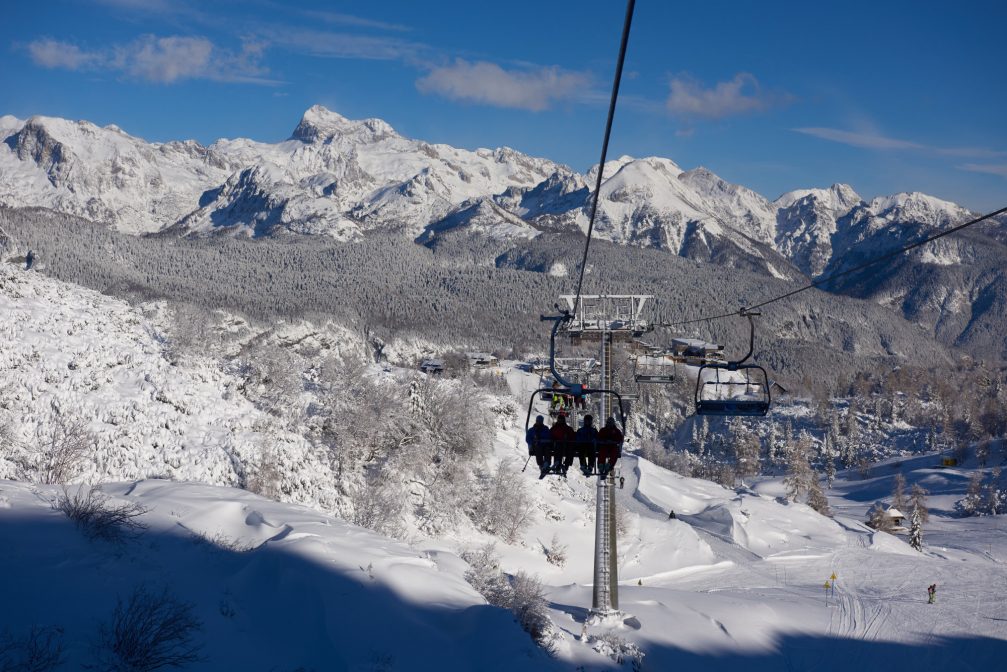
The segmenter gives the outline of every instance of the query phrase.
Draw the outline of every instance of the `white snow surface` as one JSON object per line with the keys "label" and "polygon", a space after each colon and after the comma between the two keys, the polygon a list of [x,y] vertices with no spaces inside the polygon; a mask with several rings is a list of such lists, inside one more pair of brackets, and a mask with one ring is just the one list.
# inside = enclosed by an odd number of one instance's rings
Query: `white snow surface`
{"label": "white snow surface", "polygon": [[[117,300],[5,265],[0,266],[0,304],[8,317],[0,331],[1,420],[23,441],[53,406],[83,415],[98,439],[87,480],[116,480],[103,486],[114,502],[142,504],[148,532],[122,545],[87,538],[50,505],[59,488],[14,482],[14,463],[0,463],[0,574],[5,580],[0,632],[19,637],[33,626],[62,627],[69,666],[91,663],[98,626],[137,585],[162,588],[195,607],[204,658],[190,669],[338,669],[357,670],[632,669],[598,653],[600,635],[615,635],[641,647],[645,670],[881,669],[996,669],[1007,652],[1007,597],[1003,591],[1007,536],[1003,516],[971,519],[952,518],[952,504],[967,488],[969,469],[935,469],[935,455],[899,461],[909,485],[918,482],[931,492],[931,520],[924,529],[925,552],[915,553],[902,538],[872,531],[861,523],[870,505],[891,493],[894,465],[879,465],[868,480],[841,472],[829,494],[834,520],[785,499],[781,479],[759,479],[748,488],[731,489],[671,473],[628,453],[619,465],[624,487],[615,491],[623,525],[618,550],[621,618],[607,624],[583,625],[591,601],[595,482],[581,477],[537,479],[519,467],[526,460],[522,425],[498,428],[489,462],[513,465],[515,486],[529,489],[535,509],[532,525],[512,545],[465,525],[434,539],[414,530],[407,545],[333,519],[332,475],[299,435],[262,431],[268,419],[233,389],[232,377],[210,362],[187,359],[172,364],[162,351],[157,306],[135,308]],[[535,647],[506,611],[487,606],[465,581],[459,551],[495,541],[506,572],[524,571],[542,578],[560,636],[552,659]],[[289,498],[301,504],[272,502],[231,487],[238,479],[231,456],[253,454],[267,437],[279,449]],[[504,363],[501,368],[517,398],[526,399],[538,380]],[[564,566],[549,564],[544,550],[554,539],[568,547]],[[290,325],[278,338],[321,338],[311,325]],[[938,583],[938,604],[926,605],[926,585]],[[835,595],[825,595],[823,583],[835,572]]]}
{"label": "white snow surface", "polygon": [[94,661],[92,648],[100,623],[109,623],[117,599],[126,600],[139,585],[155,593],[166,588],[174,599],[192,604],[201,628],[196,636],[201,660],[184,668],[194,670],[512,670],[517,665],[556,670],[560,666],[539,650],[504,610],[489,607],[462,577],[467,566],[455,557],[426,553],[306,508],[276,503],[239,490],[191,483],[147,480],[104,486],[113,504],[137,504],[149,509],[141,520],[150,529],[122,547],[87,538],[48,503],[59,496],[59,488],[0,481],[0,494],[7,506],[0,510],[0,571],[17,581],[5,582],[0,627],[17,637],[33,625],[62,627],[67,661],[78,666]]}

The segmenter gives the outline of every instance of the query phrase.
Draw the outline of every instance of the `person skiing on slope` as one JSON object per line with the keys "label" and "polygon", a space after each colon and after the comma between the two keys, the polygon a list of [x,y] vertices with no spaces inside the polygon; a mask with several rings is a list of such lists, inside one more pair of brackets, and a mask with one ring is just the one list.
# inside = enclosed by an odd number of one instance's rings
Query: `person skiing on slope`
{"label": "person skiing on slope", "polygon": [[624,438],[622,433],[617,426],[613,417],[608,417],[605,426],[598,432],[599,448],[598,460],[599,468],[599,475],[604,478],[614,467],[617,460],[621,455],[621,448]]}
{"label": "person skiing on slope", "polygon": [[[590,476],[594,470],[597,452],[597,447],[598,431],[593,425],[593,415],[585,415],[583,419],[583,424],[576,432],[576,448],[579,459],[580,467],[585,476]],[[572,456],[567,459],[572,463]]]}
{"label": "person skiing on slope", "polygon": [[928,587],[928,604],[934,604],[936,599],[936,584],[933,584]]}
{"label": "person skiing on slope", "polygon": [[526,442],[528,445],[529,455],[534,456],[543,477],[549,468],[549,452],[550,430],[544,423],[544,417],[538,414],[534,425],[526,431]]}
{"label": "person skiing on slope", "polygon": [[561,414],[556,420],[550,430],[550,437],[552,444],[553,465],[552,470],[556,473],[566,477],[567,468],[572,461],[572,453],[570,453],[569,462],[564,460],[568,450],[575,450],[575,446],[574,442],[576,437],[574,430],[567,425],[565,415]]}

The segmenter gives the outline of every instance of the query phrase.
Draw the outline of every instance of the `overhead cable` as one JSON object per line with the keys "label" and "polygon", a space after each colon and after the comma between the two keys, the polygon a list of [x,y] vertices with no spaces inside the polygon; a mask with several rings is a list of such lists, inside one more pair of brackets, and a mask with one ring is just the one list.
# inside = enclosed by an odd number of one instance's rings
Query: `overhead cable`
{"label": "overhead cable", "polygon": [[1007,212],[1007,206],[1000,209],[951,228],[875,257],[850,269],[835,273],[812,282],[807,285],[753,305],[742,307],[738,310],[715,315],[682,321],[661,324],[662,327],[680,326],[738,316],[743,311],[757,309],[782,300],[811,289],[816,288],[842,277],[858,272],[881,262],[886,261],[921,246]]}
{"label": "overhead cable", "polygon": [[589,223],[573,308],[578,309],[591,240],[595,221],[610,137],[623,69],[635,4],[635,0],[628,0],[617,63],[606,124],[596,182],[589,219]]}

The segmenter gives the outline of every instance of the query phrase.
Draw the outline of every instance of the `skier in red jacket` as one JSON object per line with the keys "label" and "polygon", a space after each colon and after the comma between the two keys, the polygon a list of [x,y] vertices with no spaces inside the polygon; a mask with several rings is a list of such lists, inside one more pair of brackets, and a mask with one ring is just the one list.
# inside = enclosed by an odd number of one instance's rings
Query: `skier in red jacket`
{"label": "skier in red jacket", "polygon": [[605,425],[598,433],[599,450],[598,457],[598,464],[599,474],[603,479],[613,469],[617,460],[621,455],[622,444],[624,439],[623,434],[616,425],[614,418],[609,417]]}
{"label": "skier in red jacket", "polygon": [[566,477],[567,470],[572,463],[575,450],[575,432],[566,422],[565,414],[560,414],[550,430],[550,437],[553,443],[552,449],[553,457],[553,472]]}

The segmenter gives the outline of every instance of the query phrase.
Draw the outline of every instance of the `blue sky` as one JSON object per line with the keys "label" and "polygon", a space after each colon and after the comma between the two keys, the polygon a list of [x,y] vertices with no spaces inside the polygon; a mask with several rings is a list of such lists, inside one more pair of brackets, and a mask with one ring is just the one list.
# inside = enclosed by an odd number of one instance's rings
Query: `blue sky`
{"label": "blue sky", "polygon": [[[42,0],[6,4],[0,24],[0,114],[58,116],[116,125],[147,140],[194,139],[208,143],[222,136],[274,141],[288,137],[305,109],[318,102],[350,118],[381,117],[407,136],[469,148],[506,145],[583,170],[597,161],[625,5],[621,0],[566,2],[512,0],[500,3],[463,1],[280,2],[276,0],[177,2],[169,0]],[[865,198],[906,190],[923,191],[984,212],[1007,204],[1007,64],[1002,35],[1007,3],[991,0],[978,2],[710,3],[638,0],[610,155],[665,156],[687,169],[701,165],[772,198],[793,188],[849,183]]]}

